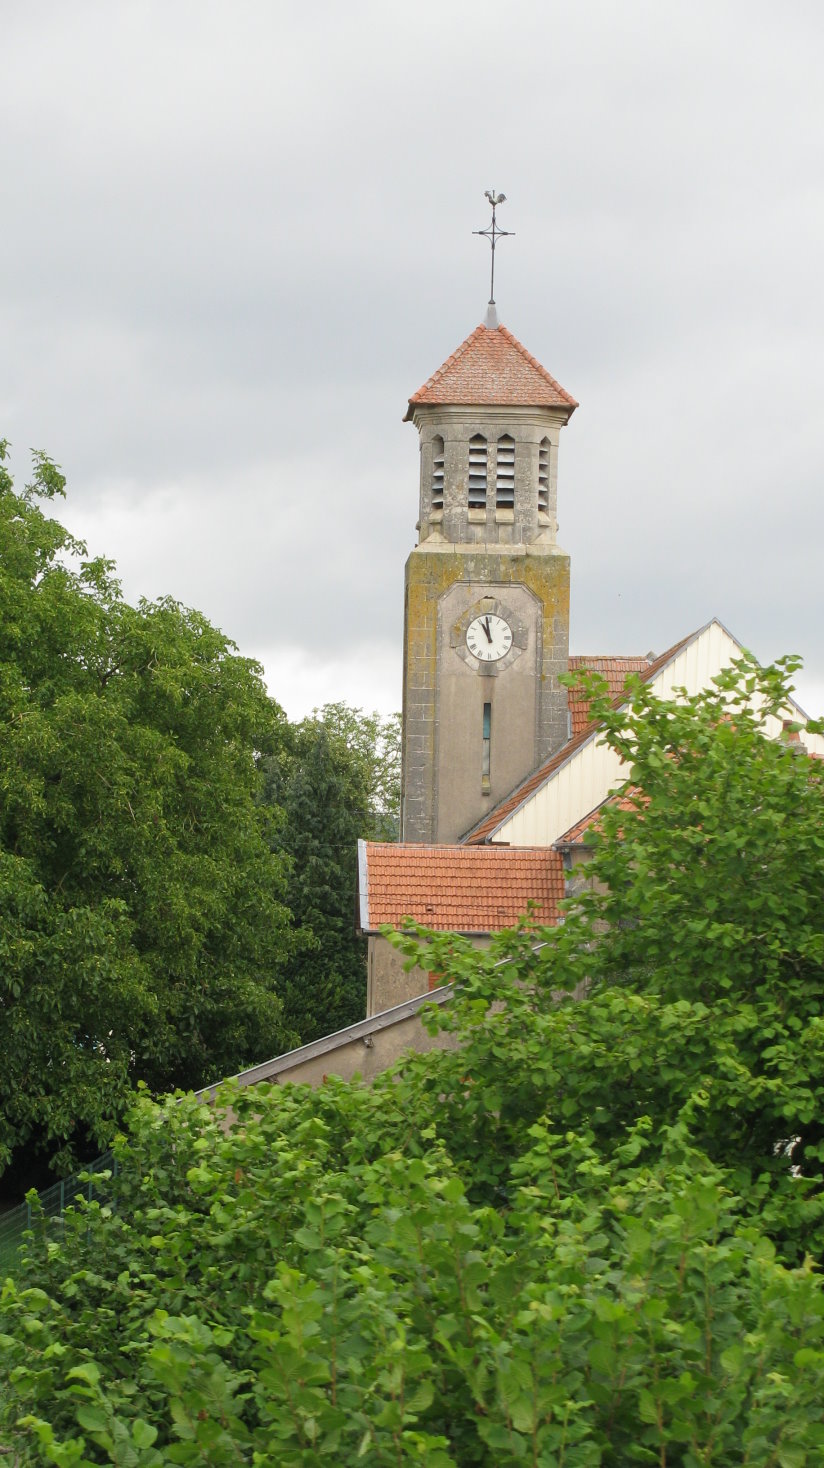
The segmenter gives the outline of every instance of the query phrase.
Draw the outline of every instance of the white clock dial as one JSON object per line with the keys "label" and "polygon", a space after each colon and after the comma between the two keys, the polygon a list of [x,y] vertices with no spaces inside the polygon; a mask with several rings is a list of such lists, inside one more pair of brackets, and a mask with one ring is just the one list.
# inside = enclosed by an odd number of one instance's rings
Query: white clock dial
{"label": "white clock dial", "polygon": [[513,634],[509,624],[501,617],[491,613],[475,617],[469,625],[466,634],[466,645],[470,652],[481,662],[490,662],[499,660],[507,653],[512,645]]}

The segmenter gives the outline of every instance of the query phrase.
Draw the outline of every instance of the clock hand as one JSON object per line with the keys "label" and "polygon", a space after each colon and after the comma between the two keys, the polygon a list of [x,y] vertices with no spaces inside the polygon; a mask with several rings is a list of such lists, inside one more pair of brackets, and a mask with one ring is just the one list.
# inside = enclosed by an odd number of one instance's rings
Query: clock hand
{"label": "clock hand", "polygon": [[492,643],[492,637],[489,625],[489,617],[487,616],[482,624],[484,628],[487,638],[488,642]]}

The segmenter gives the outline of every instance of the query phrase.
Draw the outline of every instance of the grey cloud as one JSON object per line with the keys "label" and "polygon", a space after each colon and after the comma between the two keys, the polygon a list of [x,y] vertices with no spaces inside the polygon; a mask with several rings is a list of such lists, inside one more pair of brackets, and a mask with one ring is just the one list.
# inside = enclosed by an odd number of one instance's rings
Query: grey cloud
{"label": "grey cloud", "polygon": [[417,489],[416,434],[400,423],[406,399],[482,318],[487,291],[487,245],[470,234],[486,221],[485,187],[508,193],[497,290],[502,319],[582,403],[562,440],[559,493],[561,541],[573,554],[573,644],[580,650],[657,649],[716,614],[761,656],[796,648],[808,657],[810,688],[824,686],[824,594],[816,561],[824,532],[820,427],[822,190],[818,10],[814,3],[663,6],[644,0],[573,7],[539,0],[401,6],[319,3],[303,10],[262,0],[111,7],[81,1],[16,9],[5,21],[0,131],[6,140],[0,286],[0,407],[22,479],[28,444],[49,449],[71,474],[67,518],[122,565],[128,594],[171,592],[198,605],[246,647],[300,649],[323,670],[328,623],[344,599],[358,645],[383,668],[388,640],[400,641],[403,562],[414,537]]}

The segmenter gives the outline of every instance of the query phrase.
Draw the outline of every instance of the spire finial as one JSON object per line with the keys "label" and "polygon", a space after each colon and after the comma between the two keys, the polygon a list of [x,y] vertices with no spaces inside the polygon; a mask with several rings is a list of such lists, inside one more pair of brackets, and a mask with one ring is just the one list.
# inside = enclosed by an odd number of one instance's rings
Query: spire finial
{"label": "spire finial", "polygon": [[491,281],[489,305],[493,309],[495,305],[494,292],[494,273],[496,240],[501,237],[513,235],[515,233],[498,228],[496,221],[496,208],[506,200],[505,193],[497,194],[494,189],[485,191],[485,196],[492,206],[492,224],[483,230],[472,231],[476,235],[481,235],[489,239],[491,247]]}

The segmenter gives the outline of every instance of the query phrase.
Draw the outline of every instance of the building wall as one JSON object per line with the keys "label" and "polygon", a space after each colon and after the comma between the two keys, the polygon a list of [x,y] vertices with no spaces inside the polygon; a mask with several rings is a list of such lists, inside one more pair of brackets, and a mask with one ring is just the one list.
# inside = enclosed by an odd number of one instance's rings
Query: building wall
{"label": "building wall", "polygon": [[396,1006],[404,1001],[429,992],[431,986],[429,973],[417,966],[408,971],[403,967],[407,961],[402,953],[379,933],[368,936],[367,955],[367,990],[366,1013],[367,1017]]}
{"label": "building wall", "polygon": [[[492,839],[516,846],[550,846],[586,814],[599,806],[609,793],[626,779],[627,772],[617,755],[603,743],[602,736],[596,732],[591,739],[577,749],[562,766],[501,824]],[[670,698],[676,688],[685,686],[690,694],[708,686],[713,676],[740,655],[741,648],[719,623],[713,622],[666,665],[651,682],[650,687],[662,698]]]}
{"label": "building wall", "polygon": [[[407,561],[405,590],[401,839],[408,842],[452,842],[460,838],[539,763],[568,739],[568,695],[558,680],[568,669],[569,621],[569,558],[556,543],[558,437],[571,412],[569,407],[418,405],[411,414],[420,436],[419,543]],[[511,650],[498,662],[479,665],[465,645],[466,629],[473,616],[489,611],[505,617],[515,633]],[[487,779],[482,774],[483,704],[492,707],[491,766]],[[479,490],[471,446],[477,435],[486,445],[486,488]],[[433,485],[436,447],[443,469],[436,493]]]}
{"label": "building wall", "polygon": [[399,1019],[392,1027],[375,1032],[366,1039],[355,1038],[322,1055],[297,1059],[295,1064],[274,1078],[281,1084],[287,1083],[320,1085],[329,1074],[351,1081],[358,1074],[366,1083],[393,1065],[406,1053],[456,1048],[457,1042],[452,1033],[430,1035],[421,1022],[419,1013]]}
{"label": "building wall", "polygon": [[[366,1083],[395,1063],[406,1053],[457,1048],[457,1039],[453,1033],[430,1034],[420,1021],[420,1010],[425,1003],[440,1005],[449,1002],[453,991],[446,987],[371,1018],[256,1066],[231,1079],[242,1088],[263,1083],[320,1085],[329,1075],[352,1081],[357,1076]],[[203,1100],[214,1100],[220,1084],[202,1089],[198,1094]],[[227,1125],[232,1124],[233,1114],[226,1112]]]}
{"label": "building wall", "polygon": [[[539,763],[568,739],[568,694],[558,679],[568,668],[570,558],[552,543],[510,548],[457,546],[429,541],[412,551],[406,566],[403,705],[402,840],[446,843],[459,839]],[[480,668],[466,655],[464,622],[497,604],[517,624],[512,656]],[[481,772],[482,710],[486,700],[493,705],[492,758],[488,788],[483,788]]]}
{"label": "building wall", "polygon": [[[408,971],[404,970],[405,958],[386,938],[379,934],[370,934],[368,941],[367,1013],[370,1017],[428,993],[435,983],[429,972],[417,966]],[[489,938],[485,935],[478,935],[471,940],[474,947],[488,947]]]}
{"label": "building wall", "polygon": [[[413,420],[420,433],[421,466],[419,527],[421,543],[434,533],[454,544],[528,544],[538,539],[554,542],[557,529],[557,465],[560,430],[569,417],[569,409],[509,407],[466,407],[425,405],[416,407]],[[474,435],[481,435],[487,442],[487,506],[485,510],[469,509],[469,444]],[[504,434],[515,442],[515,500],[513,510],[499,509],[496,503],[498,443]],[[443,509],[433,508],[433,446],[436,440],[444,441]],[[539,457],[542,443],[547,443],[547,510],[539,509]]]}

